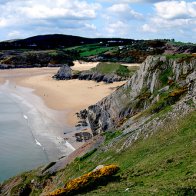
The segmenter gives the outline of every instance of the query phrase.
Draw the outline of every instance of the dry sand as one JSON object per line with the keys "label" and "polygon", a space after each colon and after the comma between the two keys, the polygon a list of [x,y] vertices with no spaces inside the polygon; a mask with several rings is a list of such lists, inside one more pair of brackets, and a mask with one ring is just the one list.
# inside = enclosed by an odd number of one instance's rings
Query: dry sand
{"label": "dry sand", "polygon": [[72,68],[71,66],[72,70],[76,70],[81,71],[88,70],[94,67],[96,67],[99,62],[90,62],[78,61],[74,61],[74,65]]}
{"label": "dry sand", "polygon": [[75,114],[77,112],[88,107],[89,105],[94,104],[115,90],[115,87],[122,85],[125,82],[120,82],[107,85],[103,83],[97,83],[93,81],[70,80],[68,81],[56,81],[51,78],[51,75],[39,76],[35,76],[31,77],[18,81],[18,85],[29,87],[35,89],[35,93],[39,96],[42,97],[47,106],[52,109],[59,110],[68,110],[68,123],[74,124],[77,120]]}
{"label": "dry sand", "polygon": [[138,67],[142,64],[134,63],[123,63],[121,64],[129,67]]}
{"label": "dry sand", "polygon": [[[110,84],[98,83],[91,81],[78,80],[60,81],[56,81],[50,77],[57,72],[58,68],[33,68],[25,69],[0,70],[0,82],[7,80],[18,85],[31,88],[35,90],[34,92],[43,99],[46,105],[50,108],[55,110],[68,111],[67,123],[70,125],[74,125],[77,121],[75,113],[79,111],[88,107],[89,105],[94,104],[103,98],[108,95],[116,89],[116,87],[120,86],[126,82],[118,82]],[[84,64],[79,64],[75,67],[78,67],[83,65],[86,70],[88,64],[88,67],[95,66],[95,64],[86,63]]]}
{"label": "dry sand", "polygon": [[5,82],[4,78],[0,78],[0,84],[3,84]]}

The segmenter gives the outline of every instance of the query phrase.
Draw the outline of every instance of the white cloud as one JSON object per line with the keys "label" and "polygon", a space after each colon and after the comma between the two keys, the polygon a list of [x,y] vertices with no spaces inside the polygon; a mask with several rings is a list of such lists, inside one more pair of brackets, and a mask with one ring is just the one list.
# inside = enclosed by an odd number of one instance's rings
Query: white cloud
{"label": "white cloud", "polygon": [[196,17],[196,2],[192,2],[178,1],[168,1],[164,2],[160,2],[155,4],[155,8],[158,16],[165,19],[179,19],[192,18]]}
{"label": "white cloud", "polygon": [[85,26],[87,28],[94,31],[97,30],[97,27],[93,24],[86,23]]}
{"label": "white cloud", "polygon": [[96,17],[96,10],[100,8],[101,7],[97,4],[88,4],[87,2],[81,1],[59,0],[55,1],[51,0],[44,0],[39,3],[35,3],[35,1],[27,1],[26,5],[19,8],[18,10],[23,14],[28,17],[37,19],[58,18],[60,17],[70,19],[92,19]]}
{"label": "white cloud", "polygon": [[17,31],[14,30],[14,31],[9,32],[8,35],[9,38],[19,38],[21,36],[21,32]]}
{"label": "white cloud", "polygon": [[[86,0],[78,1],[80,0],[17,0],[0,0],[0,39],[2,40],[21,36],[22,37],[26,37],[39,34],[59,33],[80,35],[80,33],[85,34],[85,31],[96,31],[96,26],[92,23],[97,17],[97,13],[100,9],[101,5],[97,3],[90,3]],[[22,32],[20,36],[17,32]]]}
{"label": "white cloud", "polygon": [[0,28],[3,27],[5,27],[7,24],[7,20],[4,18],[0,18]]}
{"label": "white cloud", "polygon": [[125,36],[127,33],[129,28],[129,24],[128,26],[127,24],[122,22],[123,21],[116,21],[116,22],[108,24],[106,28],[106,30],[109,34],[109,36]]}
{"label": "white cloud", "polygon": [[148,24],[144,24],[142,27],[142,31],[147,32],[156,33],[157,31],[158,30],[154,28]]}
{"label": "white cloud", "polygon": [[120,18],[129,19],[141,19],[143,15],[141,13],[137,12],[130,8],[129,4],[126,4],[121,3],[117,4],[114,4],[110,7],[108,9],[109,13],[114,15],[118,15]]}
{"label": "white cloud", "polygon": [[100,4],[94,3],[89,4],[85,1],[72,0],[55,0],[57,1],[49,0],[41,0],[43,1],[35,0],[25,0],[27,1],[20,0],[16,0],[14,1],[7,1],[7,3],[3,4],[0,5],[0,17],[1,25],[3,25],[3,18],[9,19],[9,20],[5,21],[7,26],[9,21],[10,20],[10,25],[13,25],[12,20],[14,20],[19,19],[20,23],[22,22],[26,22],[29,20],[49,20],[53,18],[59,19],[70,20],[90,20],[95,18],[96,16],[96,10],[100,9]]}
{"label": "white cloud", "polygon": [[172,31],[181,32],[185,32],[185,30],[189,29],[190,33],[192,31],[193,27],[196,23],[196,2],[188,2],[190,3],[183,1],[167,1],[165,2],[156,3],[154,4],[155,10],[155,14],[151,16],[147,23],[142,26],[142,31],[146,32],[150,32],[154,33],[159,32],[167,32]]}
{"label": "white cloud", "polygon": [[[153,3],[165,1],[170,1],[168,0],[122,0],[119,2],[124,3]],[[117,3],[120,1],[118,0],[96,0],[99,2],[108,2]]]}

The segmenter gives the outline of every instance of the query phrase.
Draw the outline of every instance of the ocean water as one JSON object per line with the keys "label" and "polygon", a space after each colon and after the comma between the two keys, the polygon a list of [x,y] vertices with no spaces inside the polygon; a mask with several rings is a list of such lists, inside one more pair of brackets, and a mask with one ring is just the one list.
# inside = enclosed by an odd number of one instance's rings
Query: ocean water
{"label": "ocean water", "polygon": [[24,96],[18,96],[18,94],[14,93],[11,84],[6,84],[2,87],[0,87],[0,182],[20,173],[37,167],[45,164],[51,161],[55,161],[62,156],[65,156],[72,152],[74,149],[69,147],[60,135],[61,135],[63,131],[61,126],[57,123],[49,116],[50,112],[45,108],[38,104],[37,100],[33,97],[32,93],[27,91],[26,89],[20,88],[16,92],[22,95],[25,95],[33,101],[26,101]]}
{"label": "ocean water", "polygon": [[28,170],[48,162],[48,157],[44,150],[40,146],[36,144],[35,138],[33,136],[27,121],[24,117],[22,112],[20,106],[16,103],[8,96],[0,92],[0,182],[10,177],[26,170]]}

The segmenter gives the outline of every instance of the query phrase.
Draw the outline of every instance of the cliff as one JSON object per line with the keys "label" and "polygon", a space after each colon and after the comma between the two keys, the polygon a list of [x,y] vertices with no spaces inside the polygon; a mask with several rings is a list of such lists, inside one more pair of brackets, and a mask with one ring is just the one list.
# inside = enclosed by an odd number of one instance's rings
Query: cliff
{"label": "cliff", "polygon": [[196,65],[196,57],[190,57],[183,59],[179,58],[175,59],[169,58],[169,56],[149,56],[142,64],[140,68],[132,77],[126,84],[121,87],[116,91],[109,96],[98,102],[97,104],[89,106],[87,110],[87,117],[93,133],[95,135],[102,132],[115,127],[119,126],[126,118],[130,118],[135,115],[145,110],[155,107],[150,113],[158,112],[162,108],[169,105],[173,105],[177,101],[179,100],[182,94],[185,94],[190,91],[191,88],[193,88],[192,95],[194,98],[195,94],[195,79],[196,75],[195,71]]}

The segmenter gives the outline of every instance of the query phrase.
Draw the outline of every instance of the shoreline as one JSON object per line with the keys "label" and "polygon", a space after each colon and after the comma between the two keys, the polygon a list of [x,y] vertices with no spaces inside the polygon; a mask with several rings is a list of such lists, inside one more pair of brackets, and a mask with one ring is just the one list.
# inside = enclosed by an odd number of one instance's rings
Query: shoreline
{"label": "shoreline", "polygon": [[65,80],[59,81],[52,79],[50,75],[46,75],[42,76],[35,76],[30,78],[26,78],[22,80],[15,81],[17,85],[18,85],[33,89],[35,94],[42,98],[46,106],[54,110],[61,111],[65,111],[66,109],[67,115],[67,119],[65,119],[65,123],[73,127],[77,122],[76,112],[78,112],[83,109],[87,108],[91,105],[96,103],[114,91],[118,87],[124,84],[126,81],[121,82],[117,82],[110,84],[106,84],[102,82],[98,83],[94,81],[78,80],[77,79],[71,80]]}
{"label": "shoreline", "polygon": [[42,99],[33,93],[33,90],[28,88],[22,87],[6,81],[7,82],[0,86],[1,92],[6,94],[12,98],[12,99],[18,106],[21,110],[21,114],[30,130],[35,143],[42,148],[43,152],[47,152],[48,160],[53,161],[57,160],[63,156],[68,156],[77,146],[74,141],[64,140],[64,132],[70,132],[72,128],[67,126],[62,122],[62,118],[65,114],[59,111],[56,111],[46,107]]}
{"label": "shoreline", "polygon": [[[113,84],[98,83],[94,81],[78,80],[66,80],[59,81],[52,79],[52,75],[53,75],[58,71],[59,67],[51,68],[45,67],[47,68],[24,68],[20,69],[0,70],[0,86],[5,85],[7,79],[16,91],[19,88],[28,88],[31,92],[31,94],[39,97],[45,106],[47,108],[51,111],[55,111],[61,115],[56,116],[61,122],[64,127],[69,127],[71,132],[64,134],[62,130],[61,137],[66,139],[66,141],[70,143],[76,149],[85,143],[83,142],[76,142],[74,135],[78,130],[75,126],[78,121],[76,113],[83,109],[87,108],[88,106],[96,103],[106,96],[113,92],[117,87],[125,83],[125,81],[121,82],[111,83]],[[85,70],[87,66],[96,66],[95,64],[85,63]],[[33,102],[29,96],[32,96],[27,94],[25,99]],[[43,109],[42,113],[45,113],[47,109]],[[79,66],[83,66],[83,64],[79,64]],[[60,136],[57,134],[55,135],[58,137]]]}

